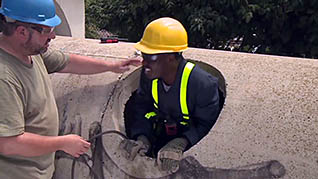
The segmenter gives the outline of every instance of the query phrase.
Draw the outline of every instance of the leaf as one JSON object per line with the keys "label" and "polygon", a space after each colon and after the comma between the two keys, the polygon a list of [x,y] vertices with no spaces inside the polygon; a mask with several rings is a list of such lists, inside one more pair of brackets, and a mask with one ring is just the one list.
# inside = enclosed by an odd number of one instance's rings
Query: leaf
{"label": "leaf", "polygon": [[246,23],[249,23],[250,21],[253,17],[253,13],[252,12],[248,12],[245,16],[244,18]]}

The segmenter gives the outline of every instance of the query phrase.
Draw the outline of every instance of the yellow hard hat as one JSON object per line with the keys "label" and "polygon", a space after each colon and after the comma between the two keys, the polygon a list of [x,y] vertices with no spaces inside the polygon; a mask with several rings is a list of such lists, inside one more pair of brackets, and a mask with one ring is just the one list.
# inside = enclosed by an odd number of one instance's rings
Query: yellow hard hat
{"label": "yellow hard hat", "polygon": [[135,48],[140,51],[147,54],[169,53],[174,52],[180,52],[185,51],[188,47],[188,39],[186,30],[180,22],[172,18],[164,17],[165,18],[160,18],[149,23],[144,31],[142,39],[135,45]]}

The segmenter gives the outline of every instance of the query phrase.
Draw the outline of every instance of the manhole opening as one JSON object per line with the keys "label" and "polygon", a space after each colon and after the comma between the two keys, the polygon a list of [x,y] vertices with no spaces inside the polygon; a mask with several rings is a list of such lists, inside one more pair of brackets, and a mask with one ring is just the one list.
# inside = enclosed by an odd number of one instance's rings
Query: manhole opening
{"label": "manhole opening", "polygon": [[[211,74],[213,76],[217,78],[218,78],[219,84],[219,96],[220,102],[219,100],[220,106],[220,113],[222,110],[225,102],[226,94],[226,82],[224,77],[222,73],[215,67],[203,62],[199,61],[191,60],[187,60],[194,63],[204,70]],[[125,105],[124,112],[124,121],[125,131],[128,138],[132,138],[130,130],[133,124],[134,124],[134,120],[132,116],[134,115],[133,106],[136,99],[136,90],[134,90]],[[139,69],[131,73],[136,73],[140,74],[141,70]],[[137,81],[135,82],[139,84],[139,77]]]}

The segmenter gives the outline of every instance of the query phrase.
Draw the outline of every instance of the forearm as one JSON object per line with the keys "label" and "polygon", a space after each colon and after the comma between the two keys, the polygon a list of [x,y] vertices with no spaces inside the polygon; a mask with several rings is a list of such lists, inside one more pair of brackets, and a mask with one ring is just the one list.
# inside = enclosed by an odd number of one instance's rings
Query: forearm
{"label": "forearm", "polygon": [[144,117],[147,112],[144,110],[142,110],[146,108],[142,108],[142,106],[135,105],[137,106],[134,106],[136,110],[135,110],[133,115],[134,115],[133,119],[134,121],[130,129],[131,131],[132,138],[135,139],[140,135],[144,135],[148,137],[148,139],[151,135],[152,127],[151,121],[149,121],[153,119],[147,119]]}
{"label": "forearm", "polygon": [[204,116],[201,118],[196,118],[191,120],[197,120],[196,124],[192,123],[191,125],[190,123],[189,129],[184,132],[183,135],[188,139],[189,143],[189,147],[191,147],[201,140],[204,136],[206,136],[214,125],[216,121],[216,119],[207,117],[208,116]]}
{"label": "forearm", "polygon": [[210,126],[204,125],[198,125],[194,126],[190,126],[188,130],[183,133],[183,136],[188,139],[189,143],[188,147],[191,147],[200,141],[210,130],[211,129]]}
{"label": "forearm", "polygon": [[151,119],[146,118],[145,115],[149,112],[154,110],[152,99],[149,88],[144,80],[148,80],[142,76],[140,80],[140,85],[136,93],[132,94],[134,95],[133,102],[131,105],[133,110],[131,115],[133,116],[133,121],[135,121],[132,126],[131,129],[131,133],[133,138],[136,137],[141,134],[147,136],[149,139],[151,134],[153,126],[152,127]]}
{"label": "forearm", "polygon": [[115,65],[116,65],[114,61],[109,61],[101,59],[96,59],[89,57],[72,54],[70,55],[69,64],[61,71],[59,72],[64,73],[83,74],[94,74],[108,71],[112,71],[115,67]]}
{"label": "forearm", "polygon": [[22,134],[22,135],[10,137],[0,137],[0,153],[4,155],[18,155],[27,157],[31,157],[43,155],[51,153],[62,149],[63,143],[63,136],[43,136],[26,132]]}
{"label": "forearm", "polygon": [[[207,94],[205,95],[199,95],[196,99],[196,104],[194,111],[196,112],[191,115],[192,124],[190,124],[189,129],[182,135],[186,136],[192,146],[199,142],[203,137],[207,135],[216,122],[218,118],[220,110],[219,107],[219,100],[218,89],[212,86],[210,86],[208,91],[207,89],[203,91],[203,89],[201,94]],[[214,90],[213,94],[209,90]]]}

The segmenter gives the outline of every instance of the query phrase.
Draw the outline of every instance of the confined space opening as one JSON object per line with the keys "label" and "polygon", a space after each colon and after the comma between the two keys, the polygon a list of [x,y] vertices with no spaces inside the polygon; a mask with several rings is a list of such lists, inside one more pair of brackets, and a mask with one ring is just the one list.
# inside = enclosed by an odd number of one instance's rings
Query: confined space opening
{"label": "confined space opening", "polygon": [[[119,143],[123,140],[119,135],[104,135],[99,141],[101,143],[94,143],[96,150],[92,150],[94,158],[97,160],[92,160],[92,168],[99,177],[98,178],[125,178],[129,179],[162,178],[170,179],[175,178],[221,178],[236,179],[249,178],[253,179],[266,178],[279,178],[285,174],[285,167],[279,162],[274,160],[256,163],[246,166],[231,168],[217,168],[203,165],[193,156],[184,155],[184,157],[180,162],[180,168],[176,173],[172,174],[160,171],[155,164],[155,160],[151,158],[138,156],[132,161],[125,159],[118,148]],[[115,129],[121,132],[125,132],[124,115],[129,115],[129,100],[134,97],[134,92],[138,87],[141,68],[137,69],[123,78],[118,82],[110,84],[113,90],[107,98],[109,103],[105,108],[107,109],[101,123],[102,131],[112,130]],[[62,157],[56,160],[57,164],[55,175],[55,179],[71,179],[72,165],[72,160],[66,157]],[[97,178],[93,176],[89,176],[90,168],[81,162],[76,162],[75,169],[76,178],[80,179],[85,178]],[[225,80],[223,76],[218,70],[213,67],[211,71],[219,75],[220,86],[225,88],[219,90],[222,90],[224,98],[226,97]],[[210,68],[210,65],[200,62],[195,62],[203,67],[201,68]],[[88,92],[86,89],[81,92],[71,92],[77,96]],[[101,97],[97,95],[93,95],[93,100],[97,101]],[[105,86],[101,85],[97,91],[104,91]],[[65,99],[69,99],[68,93]],[[90,113],[96,112],[90,109]],[[81,125],[79,120],[77,125]],[[88,118],[94,121],[96,119]],[[87,109],[87,104],[84,105]],[[104,153],[102,148],[105,148]]]}
{"label": "confined space opening", "polygon": [[[120,84],[116,88],[113,98],[114,100],[112,105],[112,109],[110,114],[106,114],[105,116],[111,115],[113,120],[114,128],[120,131],[125,133],[128,138],[131,138],[130,129],[134,121],[130,116],[133,116],[133,112],[132,107],[134,101],[136,97],[136,91],[139,85],[140,75],[143,68],[139,67],[122,79]],[[141,157],[137,155],[134,161],[130,161],[124,158],[123,157],[117,147],[104,146],[106,147],[109,153],[109,156],[117,166],[123,172],[125,176],[136,178],[159,178],[163,177],[170,176],[170,174],[166,172],[160,170],[155,164],[155,158],[147,157]],[[219,92],[221,101],[220,104],[222,109],[225,100],[226,94],[226,84],[225,79],[222,73],[216,68],[206,63],[192,60],[187,60],[194,63],[199,66],[203,69],[219,79]],[[105,136],[103,141],[111,141],[112,145],[116,145],[120,143],[119,137],[105,139],[110,136]],[[189,166],[196,165],[197,161],[195,158],[188,159],[183,161],[190,161]],[[108,122],[103,125],[109,124]]]}
{"label": "confined space opening", "polygon": [[[145,159],[138,156],[136,161],[129,163],[127,161],[122,165],[118,165],[125,171],[126,175],[133,176],[133,178],[221,178],[236,179],[249,178],[253,179],[266,178],[280,178],[284,176],[286,172],[285,168],[278,160],[271,160],[233,168],[217,168],[206,166],[202,166],[196,158],[192,156],[185,156],[180,162],[180,168],[176,173],[170,174],[160,172],[157,167],[153,165],[155,159],[151,158]],[[141,68],[139,68],[131,73],[127,78],[122,80],[127,84],[122,86],[121,96],[127,100],[122,100],[124,109],[121,114],[125,115],[121,119],[124,124],[120,130],[125,132],[128,138],[132,138],[129,129],[134,121],[131,117],[134,113],[132,109],[133,102],[136,98],[136,89],[138,88],[141,70]],[[224,106],[227,93],[226,92],[226,82],[222,73],[216,68],[206,63],[199,61],[189,60],[199,66],[206,71],[211,74],[219,80],[219,89],[221,112]]]}
{"label": "confined space opening", "polygon": [[[220,112],[222,111],[225,102],[226,94],[226,83],[225,79],[223,75],[218,69],[211,65],[200,61],[190,60],[186,60],[194,63],[204,70],[209,73],[213,76],[217,78],[218,78],[219,86]],[[136,90],[134,90],[125,105],[124,112],[124,119],[125,131],[128,138],[132,138],[131,134],[130,133],[130,129],[134,121],[131,117],[133,114],[134,113],[132,109],[133,104],[136,99]],[[132,73],[136,73],[140,74],[141,73],[141,69],[135,71]],[[139,84],[139,79],[137,83]]]}

